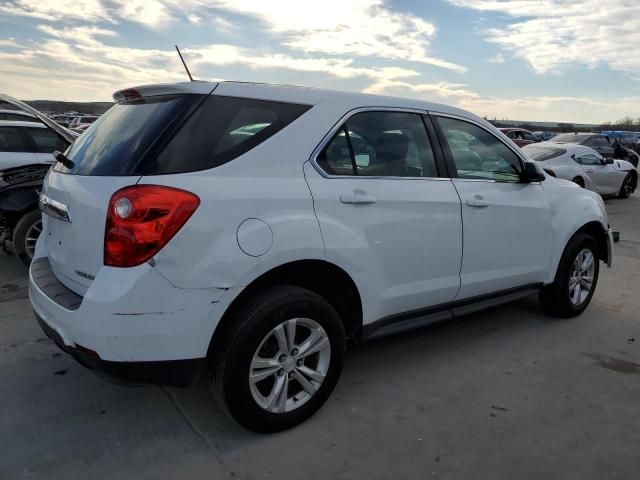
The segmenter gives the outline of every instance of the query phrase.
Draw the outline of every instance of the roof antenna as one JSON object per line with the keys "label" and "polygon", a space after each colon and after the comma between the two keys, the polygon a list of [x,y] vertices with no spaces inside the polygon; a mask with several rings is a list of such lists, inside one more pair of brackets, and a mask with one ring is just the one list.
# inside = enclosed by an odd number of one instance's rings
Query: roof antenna
{"label": "roof antenna", "polygon": [[188,76],[190,80],[190,81],[194,81],[192,76],[182,55],[177,45],[175,45],[175,48],[180,58]]}

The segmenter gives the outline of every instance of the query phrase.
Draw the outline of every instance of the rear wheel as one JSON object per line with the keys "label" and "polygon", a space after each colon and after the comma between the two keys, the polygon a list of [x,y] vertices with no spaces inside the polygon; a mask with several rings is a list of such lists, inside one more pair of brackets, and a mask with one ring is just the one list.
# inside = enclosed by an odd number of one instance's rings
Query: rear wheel
{"label": "rear wheel", "polygon": [[584,180],[581,177],[577,176],[579,177],[575,177],[572,181],[578,185],[583,188],[585,188],[585,184]]}
{"label": "rear wheel", "polygon": [[15,254],[27,267],[31,262],[34,256],[36,243],[42,230],[42,223],[41,212],[37,209],[24,215],[15,226],[12,240]]}
{"label": "rear wheel", "polygon": [[546,286],[540,294],[540,300],[543,307],[547,312],[555,316],[566,318],[576,316],[583,312],[590,302],[596,287],[599,271],[599,261],[596,251],[596,244],[593,238],[587,234],[579,233],[572,237],[565,248],[563,255],[560,261],[554,282],[550,285]]}
{"label": "rear wheel", "polygon": [[273,432],[288,429],[304,421],[319,409],[333,390],[341,372],[345,348],[345,335],[342,321],[333,307],[323,298],[308,290],[291,286],[277,286],[258,294],[235,316],[233,324],[224,335],[217,352],[213,353],[211,376],[212,391],[217,401],[238,423],[251,430],[261,432]]}
{"label": "rear wheel", "polygon": [[629,173],[625,178],[621,186],[619,193],[619,198],[626,199],[632,194],[636,187],[636,181],[637,181],[636,177],[633,173]]}

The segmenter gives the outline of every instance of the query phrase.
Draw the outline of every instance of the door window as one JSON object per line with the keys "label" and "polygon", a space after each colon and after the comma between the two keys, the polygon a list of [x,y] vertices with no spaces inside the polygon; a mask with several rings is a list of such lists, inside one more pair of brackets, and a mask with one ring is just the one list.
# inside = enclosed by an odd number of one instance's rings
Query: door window
{"label": "door window", "polygon": [[57,150],[62,151],[66,150],[67,144],[64,140],[54,133],[44,128],[26,128],[25,131],[32,140],[35,147],[35,151],[38,153],[51,153]]}
{"label": "door window", "polygon": [[599,165],[602,163],[601,160],[602,157],[593,153],[587,153],[576,157],[576,159],[580,164],[585,165]]}
{"label": "door window", "polygon": [[519,182],[522,165],[520,158],[508,147],[495,136],[482,128],[470,123],[461,120],[438,116],[437,120],[448,144],[459,178],[480,179],[510,182]]}
{"label": "door window", "polygon": [[30,149],[24,141],[20,133],[19,128],[13,127],[0,127],[0,151],[5,152],[27,152],[31,151]]}
{"label": "door window", "polygon": [[536,142],[538,141],[536,137],[532,134],[528,132],[523,132],[523,138],[528,141]]}
{"label": "door window", "polygon": [[399,112],[363,112],[351,116],[317,158],[318,165],[330,175],[345,175],[387,177],[438,177],[435,160],[423,121],[418,114]]}

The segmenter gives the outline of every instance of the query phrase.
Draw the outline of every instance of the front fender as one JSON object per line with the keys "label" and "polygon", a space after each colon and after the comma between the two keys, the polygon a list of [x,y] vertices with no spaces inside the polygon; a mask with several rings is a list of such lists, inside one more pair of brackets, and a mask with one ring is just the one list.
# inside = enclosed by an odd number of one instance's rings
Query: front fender
{"label": "front fender", "polygon": [[0,192],[0,210],[6,214],[14,214],[33,209],[37,207],[39,198],[38,188],[32,186],[16,187],[6,191]]}
{"label": "front fender", "polygon": [[584,226],[592,222],[597,222],[602,228],[604,234],[608,228],[608,218],[602,198],[597,194],[588,190],[580,188],[573,184],[555,179],[549,179],[542,183],[551,208],[551,221],[552,243],[549,271],[546,283],[553,283],[558,265],[567,244],[571,237]]}

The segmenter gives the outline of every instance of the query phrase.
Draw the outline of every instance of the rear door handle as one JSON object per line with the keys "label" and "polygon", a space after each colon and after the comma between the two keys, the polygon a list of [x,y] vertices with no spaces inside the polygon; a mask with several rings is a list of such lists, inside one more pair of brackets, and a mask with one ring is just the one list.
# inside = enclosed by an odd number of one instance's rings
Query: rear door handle
{"label": "rear door handle", "polygon": [[468,199],[466,202],[467,206],[477,208],[485,208],[490,206],[490,203],[482,198],[483,197],[476,196],[476,197],[472,199]]}
{"label": "rear door handle", "polygon": [[373,204],[377,201],[376,197],[365,192],[360,190],[356,190],[351,193],[345,194],[340,195],[340,202],[347,204]]}

